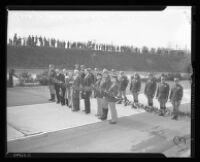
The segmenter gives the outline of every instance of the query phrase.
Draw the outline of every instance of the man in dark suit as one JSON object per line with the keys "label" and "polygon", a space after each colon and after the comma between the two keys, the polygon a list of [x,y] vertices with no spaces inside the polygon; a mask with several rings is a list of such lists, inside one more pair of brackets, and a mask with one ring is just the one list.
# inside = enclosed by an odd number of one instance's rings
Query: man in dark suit
{"label": "man in dark suit", "polygon": [[[126,104],[127,99],[126,94],[126,89],[128,85],[129,81],[128,78],[123,71],[121,71],[119,77],[119,97],[123,99],[124,101],[125,106]],[[120,103],[121,103],[121,101],[117,102]]]}
{"label": "man in dark suit", "polygon": [[132,93],[134,100],[133,105],[132,103],[132,108],[137,108],[139,100],[138,102],[138,98],[139,92],[141,88],[141,82],[140,77],[138,73],[135,73],[135,75],[131,77],[131,81],[130,90]]}
{"label": "man in dark suit", "polygon": [[57,100],[57,104],[59,104],[61,101],[61,94],[60,96],[61,85],[62,81],[61,83],[61,73],[59,69],[56,69],[55,83],[53,84],[55,84],[55,88]]}
{"label": "man in dark suit", "polygon": [[91,72],[91,69],[89,68],[87,69],[86,70],[86,74],[83,80],[83,97],[85,104],[85,112],[86,114],[90,113],[90,97],[92,93],[92,87],[94,82],[93,80],[93,76]]}
{"label": "man in dark suit", "polygon": [[156,83],[155,78],[154,78],[152,73],[150,73],[149,72],[147,81],[145,85],[144,94],[146,95],[148,102],[148,106],[152,107],[153,105],[153,99],[155,95],[156,89],[157,84]]}

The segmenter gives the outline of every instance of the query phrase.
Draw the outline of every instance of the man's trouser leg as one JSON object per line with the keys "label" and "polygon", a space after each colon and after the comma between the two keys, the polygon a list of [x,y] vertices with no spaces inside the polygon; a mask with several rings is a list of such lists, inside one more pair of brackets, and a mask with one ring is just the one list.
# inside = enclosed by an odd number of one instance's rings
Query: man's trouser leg
{"label": "man's trouser leg", "polygon": [[111,118],[112,123],[113,122],[117,122],[117,113],[116,106],[114,102],[108,102],[109,108],[110,108]]}
{"label": "man's trouser leg", "polygon": [[48,86],[49,88],[51,98],[50,99],[51,101],[55,100],[55,86],[54,85],[50,85]]}
{"label": "man's trouser leg", "polygon": [[85,92],[84,103],[85,101],[85,113],[90,113],[90,100],[91,92],[89,91],[90,92]]}
{"label": "man's trouser leg", "polygon": [[79,106],[80,102],[79,98],[77,98],[73,97],[73,110],[76,111],[80,110],[80,106],[79,108],[80,104]]}
{"label": "man's trouser leg", "polygon": [[151,106],[152,108],[153,104],[153,98],[150,96],[148,96],[148,106]]}
{"label": "man's trouser leg", "polygon": [[164,99],[161,99],[159,100],[160,104],[160,114],[158,115],[164,116],[166,109],[165,103],[166,105],[166,103]]}
{"label": "man's trouser leg", "polygon": [[123,90],[122,93],[125,103],[127,101],[126,92],[126,90]]}
{"label": "man's trouser leg", "polygon": [[62,94],[61,99],[62,97],[61,101],[61,104],[64,105],[65,105],[65,98],[66,88],[64,86],[61,88]]}
{"label": "man's trouser leg", "polygon": [[69,106],[69,107],[73,107],[73,101],[72,100],[73,96],[72,98],[73,94],[73,90],[71,86],[70,88],[69,90],[69,94],[68,98],[69,96],[68,100],[69,104],[68,102]]}
{"label": "man's trouser leg", "polygon": [[134,92],[133,95],[135,106],[138,106],[138,93],[136,92]]}
{"label": "man's trouser leg", "polygon": [[173,118],[177,119],[178,117],[179,110],[180,102],[178,101],[174,101],[172,102],[173,108]]}
{"label": "man's trouser leg", "polygon": [[108,103],[105,99],[104,97],[102,100],[102,114],[101,118],[102,120],[106,120],[107,119],[108,109]]}
{"label": "man's trouser leg", "polygon": [[101,116],[102,114],[102,98],[97,97],[96,100],[97,98],[97,116]]}
{"label": "man's trouser leg", "polygon": [[60,86],[59,85],[55,85],[56,96],[57,98],[57,103],[60,103],[60,96],[59,92],[60,90]]}

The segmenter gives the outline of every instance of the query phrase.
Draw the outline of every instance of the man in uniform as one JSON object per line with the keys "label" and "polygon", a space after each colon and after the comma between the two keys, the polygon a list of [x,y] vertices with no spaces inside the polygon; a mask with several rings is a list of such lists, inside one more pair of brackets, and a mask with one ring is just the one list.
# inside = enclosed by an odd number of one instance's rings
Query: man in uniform
{"label": "man in uniform", "polygon": [[174,78],[174,86],[171,88],[170,97],[169,97],[173,107],[173,115],[172,119],[173,119],[177,120],[178,118],[179,107],[183,96],[183,87],[179,84],[179,80],[178,78]]}
{"label": "man in uniform", "polygon": [[156,89],[156,87],[157,85],[152,73],[149,73],[148,75],[148,79],[145,85],[144,92],[145,96],[146,95],[148,102],[148,106],[152,107],[153,105],[153,99],[155,95]]}
{"label": "man in uniform", "polygon": [[72,111],[79,111],[80,109],[80,98],[81,82],[81,78],[78,70],[74,70],[73,80],[72,87]]}
{"label": "man in uniform", "polygon": [[141,88],[141,82],[140,77],[138,73],[135,73],[135,75],[131,77],[131,81],[130,90],[132,93],[134,101],[132,105],[132,108],[137,108],[139,100],[138,102],[138,98],[139,92]]}
{"label": "man in uniform", "polygon": [[[111,80],[109,73],[107,69],[104,69],[103,71],[103,75],[102,79],[100,83],[100,92],[103,93],[103,92],[108,91],[109,88],[112,83]],[[105,96],[103,96],[102,103],[102,114],[99,118],[99,119],[104,120],[108,119],[107,118],[108,110],[108,102],[106,100]]]}
{"label": "man in uniform", "polygon": [[[119,81],[119,97],[123,99],[124,101],[125,106],[126,104],[127,99],[126,94],[126,89],[128,85],[129,81],[128,78],[123,71],[120,72]],[[121,102],[122,101],[117,102],[120,104]]]}
{"label": "man in uniform", "polygon": [[84,74],[86,74],[83,80],[83,97],[85,105],[85,112],[86,114],[90,113],[90,97],[92,93],[93,79],[92,75],[91,70],[89,67],[87,70],[86,68],[86,73]]}
{"label": "man in uniform", "polygon": [[158,85],[156,97],[158,100],[160,104],[160,111],[159,115],[162,116],[164,116],[166,109],[166,103],[168,99],[169,93],[169,84],[165,82],[165,77],[163,74],[161,77],[161,81],[159,85]]}
{"label": "man in uniform", "polygon": [[55,101],[55,93],[56,95],[55,89],[54,78],[55,80],[56,73],[54,69],[55,68],[54,65],[50,64],[49,66],[48,73],[48,78],[49,82],[48,80],[48,85],[50,93],[50,97],[52,97],[48,100],[51,101]]}

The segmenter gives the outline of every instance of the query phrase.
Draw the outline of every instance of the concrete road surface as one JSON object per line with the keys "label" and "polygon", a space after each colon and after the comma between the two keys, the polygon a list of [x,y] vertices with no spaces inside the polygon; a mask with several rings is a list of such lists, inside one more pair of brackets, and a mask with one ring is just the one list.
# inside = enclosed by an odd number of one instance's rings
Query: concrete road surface
{"label": "concrete road surface", "polygon": [[[51,132],[44,134],[23,139],[16,140],[8,142],[7,148],[9,152],[26,152],[30,153],[37,152],[37,153],[44,152],[59,152],[63,153],[78,152],[115,152],[113,153],[121,152],[123,153],[128,152],[134,153],[139,152],[162,153],[168,157],[179,157],[183,156],[186,157],[190,156],[190,120],[184,120],[176,121],[172,120],[168,117],[162,117],[151,114],[146,112],[126,117],[119,118],[118,124],[114,125],[110,125],[107,121],[95,123],[69,129],[66,129],[54,132]],[[176,136],[187,136],[187,143],[179,146],[173,143],[173,138]]]}
{"label": "concrete road surface", "polygon": [[[49,98],[41,92],[37,93],[37,90],[21,89],[19,97],[13,88],[13,93],[11,89],[8,94],[11,97],[8,101],[9,103],[7,109],[7,134],[8,132],[7,152],[26,152],[30,153],[51,152],[73,153],[82,152],[95,152],[134,153],[138,152],[153,153],[162,153],[168,157],[189,157],[191,151],[190,140],[191,118],[182,118],[178,121],[171,120],[171,117],[161,117],[155,114],[146,112],[142,110],[131,109],[130,106],[117,105],[119,119],[117,125],[111,125],[106,121],[99,121],[94,115],[96,112],[96,104],[95,99],[92,99],[91,114],[87,115],[82,112],[71,112],[71,110],[65,106],[58,105],[55,103],[45,103],[44,101]],[[190,91],[186,90],[184,93],[184,99],[180,108],[185,111],[190,111]],[[173,140],[175,136],[185,137],[186,143],[174,143]],[[141,102],[146,102],[146,101],[142,93],[139,97]],[[26,97],[22,101],[24,92],[30,96]],[[15,98],[16,102],[9,102],[13,98]],[[82,100],[81,102],[81,109],[84,108]],[[45,94],[49,91],[44,87]],[[171,107],[169,102],[166,107]],[[28,98],[32,96],[33,100]],[[158,104],[156,100],[155,102],[156,106]],[[25,102],[25,106],[21,104]]]}

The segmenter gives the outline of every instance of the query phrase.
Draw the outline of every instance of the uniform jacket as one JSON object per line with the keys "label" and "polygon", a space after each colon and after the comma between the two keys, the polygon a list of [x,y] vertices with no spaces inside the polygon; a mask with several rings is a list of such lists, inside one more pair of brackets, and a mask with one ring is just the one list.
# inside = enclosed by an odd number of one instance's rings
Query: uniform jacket
{"label": "uniform jacket", "polygon": [[52,85],[56,82],[55,81],[56,74],[55,70],[51,69],[51,71],[49,68],[48,72],[48,76],[49,84]]}
{"label": "uniform jacket", "polygon": [[116,101],[115,97],[117,96],[118,92],[119,88],[118,90],[119,86],[115,83],[112,83],[110,86],[109,90],[108,91],[109,95],[107,96],[106,97],[106,101],[111,102],[115,102]]}
{"label": "uniform jacket", "polygon": [[99,79],[95,82],[94,87],[95,91],[94,89],[95,93],[95,97],[102,98],[103,98],[103,95],[101,91],[100,90],[100,84],[102,79]]}
{"label": "uniform jacket", "polygon": [[120,82],[119,87],[121,91],[127,90],[126,89],[128,85],[129,81],[127,77],[128,76],[121,76],[119,80],[119,84]]}
{"label": "uniform jacket", "polygon": [[112,83],[109,75],[108,77],[104,77],[101,79],[100,86],[100,90],[103,91],[108,90],[110,86]]}
{"label": "uniform jacket", "polygon": [[141,82],[140,78],[134,78],[131,80],[130,91],[133,93],[138,93],[140,91],[141,87]]}
{"label": "uniform jacket", "polygon": [[156,81],[153,79],[148,79],[145,85],[144,93],[148,96],[152,97],[153,98],[155,94],[156,90]]}
{"label": "uniform jacket", "polygon": [[181,101],[183,96],[183,88],[179,83],[178,85],[174,85],[171,89],[170,96],[170,100],[175,101]]}
{"label": "uniform jacket", "polygon": [[158,86],[157,91],[157,95],[155,96],[159,99],[158,100],[166,99],[167,101],[169,94],[169,84],[167,83],[160,83]]}
{"label": "uniform jacket", "polygon": [[55,79],[54,82],[56,86],[62,85],[60,84],[63,80],[63,78],[61,73],[55,75]]}
{"label": "uniform jacket", "polygon": [[72,88],[73,92],[72,90],[72,96],[75,98],[79,98],[79,94],[81,83],[81,78],[79,74],[78,76],[77,76],[73,78]]}

